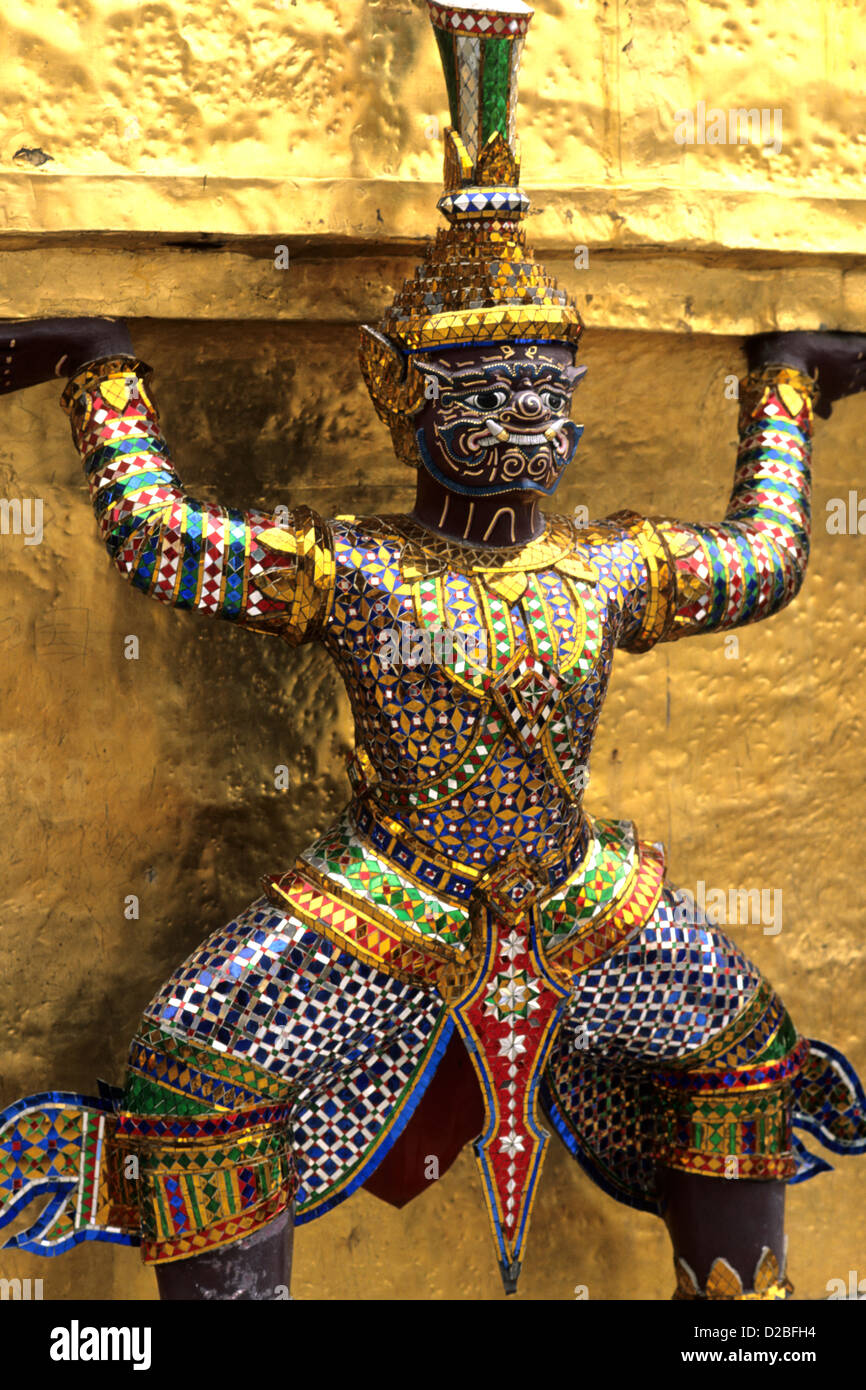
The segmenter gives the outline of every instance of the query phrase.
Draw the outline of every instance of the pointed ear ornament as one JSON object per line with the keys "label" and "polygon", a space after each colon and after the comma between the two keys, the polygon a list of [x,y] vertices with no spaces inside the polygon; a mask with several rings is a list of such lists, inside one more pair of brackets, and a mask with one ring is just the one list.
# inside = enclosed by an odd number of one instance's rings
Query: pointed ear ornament
{"label": "pointed ear ornament", "polygon": [[415,430],[411,420],[425,401],[425,380],[415,365],[413,358],[384,333],[367,325],[362,325],[359,352],[362,374],[378,416],[390,429],[395,450],[401,462],[417,468],[420,462],[415,441]]}

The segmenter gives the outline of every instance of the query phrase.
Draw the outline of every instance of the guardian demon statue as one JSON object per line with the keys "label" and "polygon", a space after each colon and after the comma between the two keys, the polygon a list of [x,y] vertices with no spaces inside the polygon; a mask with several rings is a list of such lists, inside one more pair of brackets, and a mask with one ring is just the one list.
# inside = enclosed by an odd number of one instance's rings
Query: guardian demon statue
{"label": "guardian demon statue", "polygon": [[299,504],[289,518],[201,503],[185,493],[161,431],[149,367],[135,357],[124,325],[112,320],[48,320],[0,325],[3,392],[68,374],[63,397],[104,541],[119,571],[144,595],[298,643],[320,641],[342,674],[354,714],[353,796],[343,815],[254,901],[182,963],[143,1011],[123,1087],[92,1098],[61,1092],[29,1096],[0,1114],[0,1226],[37,1194],[50,1197],[42,1215],[10,1245],[52,1255],[85,1238],[140,1244],[166,1298],[273,1299],[289,1281],[292,1225],[324,1214],[363,1185],[401,1206],[425,1187],[424,1155],[436,1152],[443,1170],[473,1140],[506,1291],[515,1291],[550,1125],[593,1179],[617,1200],[664,1217],[672,1237],[679,1299],[785,1298],[784,1188],[830,1165],[807,1151],[797,1129],[843,1154],[866,1150],[866,1098],[849,1062],[830,1046],[803,1037],[775,991],[735,944],[666,882],[663,847],[641,840],[630,822],[590,813],[584,804],[585,773],[615,654],[769,618],[798,593],[808,558],[812,412],[864,387],[862,337],[791,334],[753,338],[739,400],[740,441],[730,505],[720,524],[697,525],[623,511],[586,527],[539,510],[574,459],[582,431],[570,419],[582,325],[575,307],[535,261],[525,239],[515,123],[517,67],[531,11],[518,0],[478,7],[428,0],[454,123],[445,136],[444,226],[376,329],[361,330],[363,377],[401,461],[418,472],[412,514],[324,519]]}

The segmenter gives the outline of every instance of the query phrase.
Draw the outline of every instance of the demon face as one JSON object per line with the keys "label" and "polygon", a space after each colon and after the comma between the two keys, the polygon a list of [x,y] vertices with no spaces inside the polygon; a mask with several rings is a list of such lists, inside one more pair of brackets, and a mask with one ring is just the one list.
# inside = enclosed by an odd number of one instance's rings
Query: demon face
{"label": "demon face", "polygon": [[416,418],[416,439],[424,468],[449,490],[478,497],[520,491],[552,495],[576,450],[583,429],[569,420],[573,390],[587,369],[573,366],[573,350],[561,343],[455,348],[415,360],[426,381],[426,402]]}

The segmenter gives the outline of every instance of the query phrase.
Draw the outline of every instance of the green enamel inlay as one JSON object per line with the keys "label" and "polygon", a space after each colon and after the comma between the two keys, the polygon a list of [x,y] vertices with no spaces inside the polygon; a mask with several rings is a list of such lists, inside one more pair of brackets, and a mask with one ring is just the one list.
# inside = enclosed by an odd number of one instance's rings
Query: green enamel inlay
{"label": "green enamel inlay", "polygon": [[202,1230],[206,1223],[203,1221],[201,1211],[197,1199],[194,1179],[188,1175],[185,1181],[185,1185],[186,1198],[192,1213],[195,1230]]}
{"label": "green enamel inlay", "polygon": [[748,1064],[752,1067],[762,1063],[778,1060],[786,1056],[794,1047],[798,1038],[797,1032],[789,1016],[786,1012],[779,1028],[767,1047]]}
{"label": "green enamel inlay", "polygon": [[[426,887],[423,896],[412,883],[389,868],[384,860],[376,858],[369,847],[357,844],[348,837],[345,826],[338,826],[317,842],[307,852],[326,862],[326,872],[345,879],[350,890],[362,899],[374,899],[381,910],[398,920],[414,926],[423,933],[438,936],[444,943],[457,944],[468,938],[469,926],[465,910],[447,904]],[[435,923],[430,920],[431,910],[435,915]]]}
{"label": "green enamel inlay", "polygon": [[507,139],[507,126],[512,40],[491,37],[482,43],[481,100],[481,145],[497,130]]}
{"label": "green enamel inlay", "polygon": [[205,1103],[173,1091],[134,1072],[130,1072],[127,1077],[122,1106],[125,1111],[140,1115],[193,1115],[206,1113],[212,1108]]}
{"label": "green enamel inlay", "polygon": [[[601,905],[611,900],[630,870],[630,857],[634,846],[625,837],[626,823],[595,820],[595,839],[591,844],[581,874],[546,902],[543,909],[545,938],[548,943],[570,936],[595,915]],[[556,923],[555,916],[561,913],[563,919]]]}

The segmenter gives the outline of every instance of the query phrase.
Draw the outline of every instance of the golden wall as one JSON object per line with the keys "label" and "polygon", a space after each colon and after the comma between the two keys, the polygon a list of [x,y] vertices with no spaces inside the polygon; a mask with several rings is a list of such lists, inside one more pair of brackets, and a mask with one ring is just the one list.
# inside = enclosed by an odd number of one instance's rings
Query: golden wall
{"label": "golden wall", "polygon": [[[110,0],[1,0],[0,15],[0,317],[114,312],[129,317],[137,352],[154,365],[166,432],[190,490],[233,506],[302,501],[326,513],[409,505],[412,488],[364,394],[354,356],[358,322],[376,318],[434,230],[445,100],[429,23],[416,3],[114,3]],[[346,702],[326,658],[147,602],[119,580],[98,540],[56,385],[0,400],[0,496],[44,499],[43,543],[2,534],[0,831],[5,855],[0,944],[0,1105],[34,1090],[92,1088],[97,1077],[120,1080],[129,1036],[156,985],[199,941],[257,895],[260,875],[283,869],[347,799],[343,760],[352,736]],[[737,424],[724,379],[741,368],[743,335],[772,327],[866,327],[866,263],[860,249],[866,145],[861,134],[866,42],[856,0],[758,0],[741,6],[686,0],[546,0],[534,19],[521,72],[524,182],[538,211],[530,235],[585,313],[588,374],[577,409],[587,431],[560,502],[602,515],[621,506],[709,521],[721,516],[730,483]],[[866,844],[860,809],[864,739],[864,537],[826,531],[827,502],[860,487],[866,401],[852,400],[817,427],[814,549],[809,578],[796,604],[764,627],[745,628],[733,653],[720,635],[618,660],[594,759],[590,808],[634,816],[644,836],[665,840],[675,883],[782,890],[783,929],[736,925],[731,932],[782,992],[801,1031],[834,1042],[866,1074],[860,870]],[[467,1154],[403,1213],[363,1192],[296,1236],[298,1298],[502,1298],[473,1159]],[[543,1177],[519,1296],[524,1299],[668,1298],[674,1282],[663,1226],[601,1195],[554,1140]],[[791,1273],[801,1298],[816,1298],[864,1260],[866,1165],[839,1159],[835,1171],[790,1191]],[[134,1251],[91,1244],[53,1262],[3,1253],[0,1274],[43,1277],[46,1298],[155,1297],[155,1282]],[[782,149],[675,143],[675,113],[701,103],[783,111]],[[273,790],[275,765],[289,764],[291,789]],[[123,901],[138,894],[141,918],[125,920]],[[274,247],[289,246],[289,269],[275,269]],[[139,659],[123,658],[127,635],[139,637]]]}

